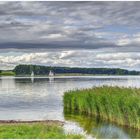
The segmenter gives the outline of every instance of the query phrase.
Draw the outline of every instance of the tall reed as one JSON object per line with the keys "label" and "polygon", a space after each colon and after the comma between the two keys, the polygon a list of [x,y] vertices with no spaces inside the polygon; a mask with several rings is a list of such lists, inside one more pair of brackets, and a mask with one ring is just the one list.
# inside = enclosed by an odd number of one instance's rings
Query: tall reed
{"label": "tall reed", "polygon": [[71,113],[75,112],[98,117],[118,124],[123,125],[130,127],[137,128],[135,129],[140,129],[140,89],[134,88],[114,87],[102,86],[104,87],[97,87],[89,89],[77,90],[73,91],[69,91],[64,94],[64,100],[63,98],[64,106],[64,111],[66,111]]}

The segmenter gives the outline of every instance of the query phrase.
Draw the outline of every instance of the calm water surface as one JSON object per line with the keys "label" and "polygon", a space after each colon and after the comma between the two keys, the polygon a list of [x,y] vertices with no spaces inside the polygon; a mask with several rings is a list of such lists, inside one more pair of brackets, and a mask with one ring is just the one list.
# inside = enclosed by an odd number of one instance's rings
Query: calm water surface
{"label": "calm water surface", "polygon": [[[0,77],[0,120],[42,120],[46,119],[57,120],[62,120],[67,122],[68,126],[69,124],[75,126],[76,132],[77,130],[85,132],[88,129],[81,126],[79,122],[74,120],[73,118],[69,117],[69,120],[63,113],[63,103],[62,101],[64,92],[73,89],[87,88],[97,86],[108,85],[113,86],[117,85],[118,86],[123,86],[140,87],[140,76],[85,76],[83,77],[79,76],[77,77],[67,77],[45,78],[27,78],[23,77],[19,78],[13,77]],[[94,136],[98,134],[100,138],[105,138],[105,133],[108,138],[114,137],[125,138],[138,137],[140,138],[138,133],[131,131],[131,133],[127,130],[123,128],[123,129],[118,126],[115,126],[111,124],[107,124],[101,123],[103,124],[97,125],[93,129],[91,126],[87,132],[94,134]],[[84,120],[85,123],[89,121]],[[96,120],[92,120],[93,123]]]}

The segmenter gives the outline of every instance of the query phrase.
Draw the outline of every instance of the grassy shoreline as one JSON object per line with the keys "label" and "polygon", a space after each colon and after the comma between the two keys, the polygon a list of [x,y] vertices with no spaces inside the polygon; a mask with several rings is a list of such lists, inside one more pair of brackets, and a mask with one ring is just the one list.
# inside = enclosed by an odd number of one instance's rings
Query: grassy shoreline
{"label": "grassy shoreline", "polygon": [[0,76],[15,76],[16,74],[12,71],[2,71],[0,74]]}
{"label": "grassy shoreline", "polygon": [[12,121],[0,121],[0,139],[34,139],[74,139],[85,138],[81,135],[71,134],[66,134],[63,128],[63,124],[65,123],[58,121],[50,121],[52,120],[44,121],[14,121],[10,120]]}
{"label": "grassy shoreline", "polygon": [[104,87],[99,87],[88,89],[79,90],[73,91],[69,91],[64,94],[64,100],[63,98],[64,104],[64,110],[72,113],[77,112],[82,114],[86,114],[86,115],[99,117],[99,118],[125,126],[134,128],[140,130],[140,89],[132,88],[128,88],[112,87],[102,86]]}

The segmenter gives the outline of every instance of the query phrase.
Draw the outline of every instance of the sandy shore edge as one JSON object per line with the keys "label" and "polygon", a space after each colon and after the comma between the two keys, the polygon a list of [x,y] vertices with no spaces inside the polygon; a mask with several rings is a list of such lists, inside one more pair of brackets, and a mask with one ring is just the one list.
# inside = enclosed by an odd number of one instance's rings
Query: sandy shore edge
{"label": "sandy shore edge", "polygon": [[24,123],[28,124],[37,123],[44,123],[48,125],[53,125],[53,124],[61,126],[65,125],[64,124],[64,122],[63,121],[55,120],[37,120],[29,121],[15,120],[0,120],[0,124],[20,124]]}

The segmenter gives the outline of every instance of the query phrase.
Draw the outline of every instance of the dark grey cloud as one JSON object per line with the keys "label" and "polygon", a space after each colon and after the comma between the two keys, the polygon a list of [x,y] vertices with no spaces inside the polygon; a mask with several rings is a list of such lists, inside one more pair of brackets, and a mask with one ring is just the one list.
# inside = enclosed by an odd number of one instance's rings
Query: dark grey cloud
{"label": "dark grey cloud", "polygon": [[91,49],[95,48],[93,49],[108,48],[113,48],[111,47],[117,48],[118,46],[108,42],[109,43],[104,42],[106,43],[98,43],[100,42],[96,43],[88,44],[83,44],[79,41],[75,42],[77,41],[74,42],[73,40],[73,42],[69,41],[56,41],[55,43],[55,41],[52,43],[20,43],[14,42],[4,43],[0,43],[0,47],[1,51],[3,49],[13,49],[11,48],[18,49],[36,49],[40,48],[41,49],[67,49],[65,50],[70,49]]}
{"label": "dark grey cloud", "polygon": [[[118,37],[114,34],[116,37],[115,41],[112,36],[108,37],[107,35],[102,36],[98,36],[97,32],[104,32],[107,34],[112,34],[115,32],[121,32],[129,36],[138,32],[140,29],[135,31],[131,31],[123,28],[139,28],[140,16],[140,2],[50,2],[44,1],[46,2],[1,2],[0,5],[0,44],[1,42],[0,48],[7,45],[3,45],[4,42],[6,44],[12,42],[17,43],[15,47],[24,48],[24,46],[27,48],[39,46],[45,48],[51,48],[52,45],[55,48],[60,48],[64,46],[70,48],[68,47],[77,48],[91,48],[111,47],[121,46],[116,41],[123,37],[122,36]],[[14,47],[11,43],[10,47]]]}

